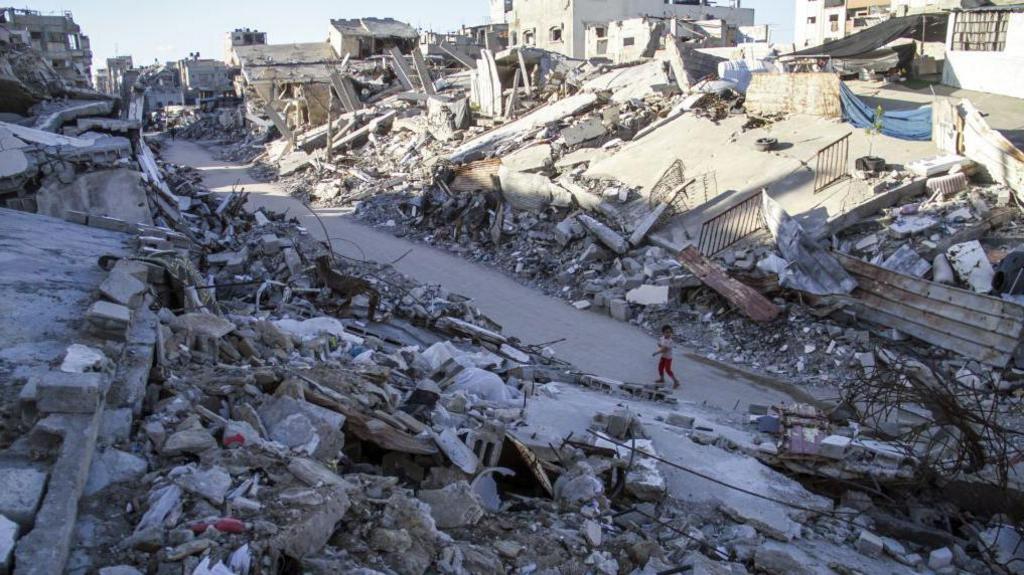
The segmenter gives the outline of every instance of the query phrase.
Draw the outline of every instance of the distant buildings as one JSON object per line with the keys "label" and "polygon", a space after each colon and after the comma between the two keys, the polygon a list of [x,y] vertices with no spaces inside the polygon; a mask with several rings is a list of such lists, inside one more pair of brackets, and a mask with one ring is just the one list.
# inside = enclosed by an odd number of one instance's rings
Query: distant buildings
{"label": "distant buildings", "polygon": [[[732,6],[713,6],[706,0],[633,0],[626,2],[616,1],[574,0],[490,0],[492,19],[509,25],[509,46],[531,46],[561,53],[574,58],[588,57],[588,37],[593,39],[593,53],[600,53],[599,43],[608,33],[610,23],[640,18],[676,19],[684,21],[717,20],[732,28],[752,26],[754,22],[754,10],[740,7],[740,2],[736,0]],[[624,36],[622,40],[623,48],[637,46],[639,38]]]}
{"label": "distant buildings", "polygon": [[0,8],[0,27],[5,28],[12,38],[19,37],[21,42],[31,45],[45,56],[52,66],[69,84],[80,87],[91,87],[92,54],[88,36],[83,34],[79,25],[74,22],[71,12],[65,12],[57,14],[46,14],[35,10],[11,8]]}
{"label": "distant buildings", "polygon": [[196,57],[178,61],[177,67],[180,77],[180,85],[184,90],[185,104],[197,104],[207,100],[234,96],[233,74],[230,68],[222,61],[210,59],[199,59],[197,54]]}
{"label": "distant buildings", "polygon": [[235,30],[226,34],[225,44],[224,63],[229,66],[237,68],[240,64],[235,53],[235,48],[243,46],[267,45],[267,33],[245,28]]}
{"label": "distant buildings", "polygon": [[853,34],[889,18],[893,0],[796,0],[795,13],[794,41],[797,47],[806,47],[815,46]]}

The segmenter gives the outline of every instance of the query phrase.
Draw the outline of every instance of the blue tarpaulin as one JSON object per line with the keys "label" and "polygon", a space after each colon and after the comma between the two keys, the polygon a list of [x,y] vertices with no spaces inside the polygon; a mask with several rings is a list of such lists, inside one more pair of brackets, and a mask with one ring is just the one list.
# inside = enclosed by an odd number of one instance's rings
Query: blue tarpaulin
{"label": "blue tarpaulin", "polygon": [[[883,111],[881,133],[891,137],[907,140],[929,141],[932,137],[932,108],[929,104],[912,110]],[[876,110],[863,101],[843,82],[840,87],[843,115],[844,120],[859,128],[868,129],[875,125]]]}

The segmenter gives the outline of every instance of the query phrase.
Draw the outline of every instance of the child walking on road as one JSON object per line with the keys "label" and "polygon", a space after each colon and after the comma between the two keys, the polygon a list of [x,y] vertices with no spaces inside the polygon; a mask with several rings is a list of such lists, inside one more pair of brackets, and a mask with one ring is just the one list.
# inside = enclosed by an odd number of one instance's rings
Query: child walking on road
{"label": "child walking on road", "polygon": [[680,388],[680,383],[672,371],[673,351],[673,328],[667,325],[662,328],[662,335],[658,342],[658,350],[652,355],[660,357],[658,368],[659,378],[655,383],[664,385],[666,373],[670,377],[673,383],[673,388]]}

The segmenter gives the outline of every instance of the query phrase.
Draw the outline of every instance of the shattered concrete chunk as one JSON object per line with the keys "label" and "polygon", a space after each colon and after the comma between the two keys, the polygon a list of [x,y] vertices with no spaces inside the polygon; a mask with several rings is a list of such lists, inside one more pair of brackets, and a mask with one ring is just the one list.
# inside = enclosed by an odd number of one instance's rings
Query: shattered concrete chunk
{"label": "shattered concrete chunk", "polygon": [[324,491],[324,503],[304,514],[300,520],[284,528],[269,541],[270,548],[279,550],[291,557],[299,559],[318,552],[325,546],[333,534],[337,524],[344,516],[351,504],[345,488],[331,487]]}
{"label": "shattered concrete chunk", "polygon": [[208,469],[192,469],[185,473],[174,478],[175,483],[186,491],[205,498],[211,502],[218,505],[223,504],[226,492],[231,488],[232,483],[230,474],[220,467],[213,467]]}
{"label": "shattered concrete chunk", "polygon": [[187,453],[197,455],[202,453],[208,450],[217,448],[217,442],[207,430],[201,429],[190,429],[177,432],[168,437],[163,446],[161,451],[164,455],[171,456],[179,455]]}
{"label": "shattered concrete chunk", "polygon": [[187,313],[173,318],[170,323],[171,328],[175,331],[189,332],[217,339],[222,338],[235,330],[236,328],[235,324],[230,321],[215,315],[207,313]]}
{"label": "shattered concrete chunk", "polygon": [[951,265],[956,272],[961,281],[968,285],[974,292],[986,294],[991,292],[995,272],[984,249],[979,241],[976,240],[954,245],[947,250],[946,255]]}
{"label": "shattered concrete chunk", "polygon": [[459,481],[442,489],[434,490],[422,490],[417,494],[418,498],[428,504],[437,527],[443,529],[462,527],[476,524],[484,515],[482,504],[477,494],[473,492],[469,483],[465,481]]}
{"label": "shattered concrete chunk", "polygon": [[142,476],[148,470],[148,465],[145,459],[129,453],[111,448],[101,451],[97,451],[94,455],[84,493],[87,496],[95,494],[114,484],[127,482]]}
{"label": "shattered concrete chunk", "polygon": [[0,491],[0,515],[16,522],[23,528],[27,529],[31,526],[44,494],[47,481],[47,474],[32,468],[5,467],[0,467],[0,483],[3,487]]}

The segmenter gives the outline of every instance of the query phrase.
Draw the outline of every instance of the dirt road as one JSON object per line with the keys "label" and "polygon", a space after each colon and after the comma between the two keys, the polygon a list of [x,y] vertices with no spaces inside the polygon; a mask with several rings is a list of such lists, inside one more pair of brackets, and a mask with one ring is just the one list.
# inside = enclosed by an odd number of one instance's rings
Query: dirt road
{"label": "dirt road", "polygon": [[[503,274],[436,249],[402,239],[360,224],[344,210],[323,209],[317,212],[323,221],[337,251],[351,257],[364,257],[376,261],[391,262],[412,251],[395,265],[400,271],[426,283],[439,284],[452,291],[471,298],[482,311],[503,326],[505,332],[525,342],[535,344],[566,338],[565,342],[553,346],[560,357],[590,372],[629,382],[652,382],[656,377],[655,340],[638,328],[597,313],[577,310],[565,303],[517,283]],[[249,176],[246,166],[216,161],[205,148],[192,142],[177,140],[165,147],[163,158],[173,163],[192,166],[202,171],[205,185],[215,191],[228,191],[234,186],[244,187],[250,194],[250,204],[296,216],[310,232],[322,238],[323,233],[319,224],[300,202],[292,198],[278,184],[257,182]],[[708,404],[730,410],[738,404],[744,411],[747,404],[794,400],[786,391],[763,385],[749,377],[685,359],[680,351],[676,355],[676,373],[683,382],[679,400]]]}

